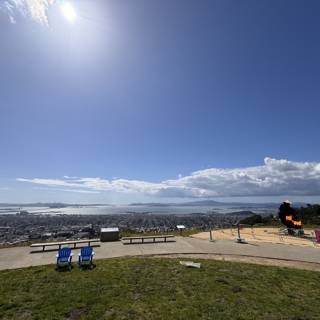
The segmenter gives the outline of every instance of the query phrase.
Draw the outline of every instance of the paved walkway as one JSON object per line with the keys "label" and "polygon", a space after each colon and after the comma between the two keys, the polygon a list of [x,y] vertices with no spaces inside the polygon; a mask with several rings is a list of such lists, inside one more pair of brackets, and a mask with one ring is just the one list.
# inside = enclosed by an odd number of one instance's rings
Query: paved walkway
{"label": "paved walkway", "polygon": [[[101,243],[101,247],[95,247],[95,260],[100,259],[118,257],[131,256],[152,255],[157,256],[161,255],[201,257],[208,258],[223,258],[227,260],[237,260],[258,263],[297,267],[320,271],[320,248],[303,247],[292,245],[257,242],[246,244],[238,244],[233,241],[227,240],[219,240],[212,242],[203,239],[176,237],[176,242],[124,245],[121,241],[115,242]],[[32,253],[29,247],[0,248],[0,270],[20,268],[39,265],[51,264],[55,263],[55,251]],[[77,260],[77,255],[80,249],[74,249],[74,260]]]}

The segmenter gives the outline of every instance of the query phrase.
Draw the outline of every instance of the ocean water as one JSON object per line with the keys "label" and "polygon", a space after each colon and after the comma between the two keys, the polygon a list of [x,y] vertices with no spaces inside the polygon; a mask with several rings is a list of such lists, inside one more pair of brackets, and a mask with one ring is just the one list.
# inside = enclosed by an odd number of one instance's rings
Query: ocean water
{"label": "ocean water", "polygon": [[23,210],[33,214],[42,214],[59,215],[63,214],[86,215],[98,215],[119,214],[138,213],[161,214],[182,214],[205,213],[214,213],[223,214],[240,211],[251,211],[258,214],[273,214],[277,210],[268,208],[250,208],[238,207],[240,208],[224,206],[226,207],[218,207],[194,206],[190,207],[182,206],[168,206],[164,207],[146,206],[77,206],[71,207],[59,208],[37,207],[16,207],[0,208],[0,214],[15,214]]}

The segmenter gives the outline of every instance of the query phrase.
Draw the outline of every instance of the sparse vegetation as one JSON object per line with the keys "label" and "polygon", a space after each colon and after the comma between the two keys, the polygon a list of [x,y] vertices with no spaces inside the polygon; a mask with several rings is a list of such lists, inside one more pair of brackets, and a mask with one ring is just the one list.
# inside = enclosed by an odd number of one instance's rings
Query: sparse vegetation
{"label": "sparse vegetation", "polygon": [[122,237],[139,236],[147,236],[163,234],[171,234],[177,236],[187,237],[191,235],[199,233],[204,231],[204,229],[194,228],[192,229],[188,229],[184,230],[181,232],[177,230],[172,231],[162,232],[152,231],[138,232],[131,230],[124,230],[120,232],[120,236]]}
{"label": "sparse vegetation", "polygon": [[320,273],[293,269],[272,267],[208,260],[196,260],[202,264],[201,269],[188,269],[178,264],[180,259],[141,258],[97,260],[97,268],[81,271],[76,267],[70,272],[57,272],[52,265],[0,272],[0,319],[121,319],[285,319],[318,319],[320,314],[320,306],[318,302]]}
{"label": "sparse vegetation", "polygon": [[302,220],[304,224],[315,225],[319,226],[320,224],[320,205],[316,204],[317,205],[307,205],[307,207],[303,207],[298,210],[298,213]]}

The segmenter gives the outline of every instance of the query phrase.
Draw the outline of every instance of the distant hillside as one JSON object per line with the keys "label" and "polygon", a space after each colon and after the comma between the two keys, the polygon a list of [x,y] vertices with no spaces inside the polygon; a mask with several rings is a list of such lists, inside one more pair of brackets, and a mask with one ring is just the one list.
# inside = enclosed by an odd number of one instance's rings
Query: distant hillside
{"label": "distant hillside", "polygon": [[[241,208],[278,208],[280,204],[278,203],[254,203],[232,202],[222,202],[211,200],[202,200],[198,201],[195,201],[179,203],[133,203],[128,206],[138,206],[161,207],[169,207],[173,206],[186,207],[199,207],[203,206],[208,207],[227,207],[231,208],[233,207],[238,209]],[[302,206],[299,202],[298,206]]]}
{"label": "distant hillside", "polygon": [[248,216],[255,215],[255,213],[251,211],[235,211],[237,212],[232,212],[224,214],[227,216]]}
{"label": "distant hillside", "polygon": [[320,205],[307,205],[306,207],[302,207],[299,209],[298,210],[298,214],[301,218],[304,224],[320,225]]}
{"label": "distant hillside", "polygon": [[108,204],[77,204],[57,203],[0,203],[0,207],[43,207],[56,208],[75,207],[81,207],[100,206],[112,206]]}

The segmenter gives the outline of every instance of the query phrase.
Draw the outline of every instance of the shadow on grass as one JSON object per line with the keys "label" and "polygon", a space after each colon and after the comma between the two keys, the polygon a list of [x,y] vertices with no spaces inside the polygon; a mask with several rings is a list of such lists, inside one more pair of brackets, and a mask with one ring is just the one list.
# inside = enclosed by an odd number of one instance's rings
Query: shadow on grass
{"label": "shadow on grass", "polygon": [[84,264],[80,266],[78,266],[80,271],[87,271],[87,272],[92,270],[96,268],[96,264],[92,263],[93,264]]}
{"label": "shadow on grass", "polygon": [[74,267],[72,264],[68,266],[56,266],[55,269],[57,272],[71,272]]}

